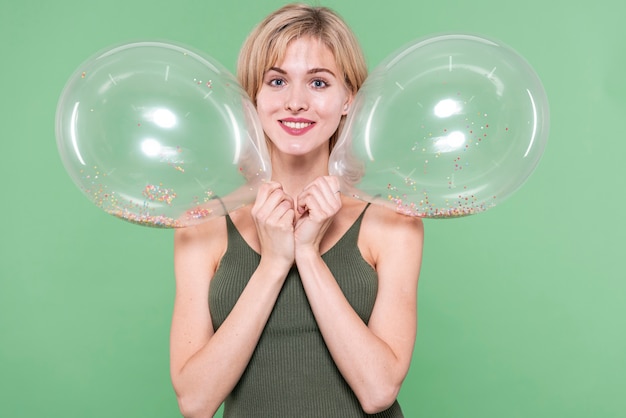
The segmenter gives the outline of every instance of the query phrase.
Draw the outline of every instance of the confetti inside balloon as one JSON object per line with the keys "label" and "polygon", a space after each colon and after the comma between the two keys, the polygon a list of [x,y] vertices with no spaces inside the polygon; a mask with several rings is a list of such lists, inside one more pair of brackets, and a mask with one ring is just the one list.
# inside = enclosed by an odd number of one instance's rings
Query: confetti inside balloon
{"label": "confetti inside balloon", "polygon": [[200,223],[253,201],[259,184],[269,179],[271,172],[263,132],[253,105],[234,77],[211,57],[183,46],[165,42],[136,42],[110,48],[85,61],[70,78],[62,92],[57,108],[56,121],[57,146],[66,169],[76,184],[93,203],[104,211],[127,221],[146,226],[172,228]]}
{"label": "confetti inside balloon", "polygon": [[331,155],[330,174],[342,176],[344,193],[388,206],[408,215],[430,218],[452,218],[480,213],[497,205],[519,188],[535,168],[543,152],[548,135],[549,112],[546,94],[536,73],[522,57],[509,47],[497,41],[467,34],[449,34],[417,40],[391,55],[372,72],[356,96],[344,130]]}

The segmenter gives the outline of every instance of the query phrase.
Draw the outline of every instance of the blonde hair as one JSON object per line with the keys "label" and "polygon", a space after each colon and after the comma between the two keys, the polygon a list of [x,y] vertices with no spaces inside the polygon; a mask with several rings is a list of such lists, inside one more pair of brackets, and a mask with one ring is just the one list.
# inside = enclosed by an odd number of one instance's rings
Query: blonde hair
{"label": "blonde hair", "polygon": [[[332,53],[339,69],[343,74],[343,80],[348,91],[355,95],[367,77],[367,66],[360,46],[353,32],[339,15],[330,8],[294,3],[282,7],[269,15],[252,30],[241,49],[237,65],[237,74],[239,81],[256,106],[256,97],[262,85],[264,74],[272,67],[283,60],[288,45],[294,40],[305,37],[312,37],[321,41]],[[345,121],[346,116],[343,116],[337,130],[330,139],[330,148],[334,147]]]}

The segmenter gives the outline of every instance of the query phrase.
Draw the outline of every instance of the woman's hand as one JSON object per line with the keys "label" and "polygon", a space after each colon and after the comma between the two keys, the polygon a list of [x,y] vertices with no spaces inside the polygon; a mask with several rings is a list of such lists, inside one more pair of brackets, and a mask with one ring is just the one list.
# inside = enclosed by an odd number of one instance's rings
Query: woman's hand
{"label": "woman's hand", "polygon": [[342,205],[340,194],[340,184],[338,178],[331,176],[320,177],[305,187],[297,198],[297,209],[299,217],[295,226],[295,242],[296,250],[314,249],[318,254],[321,241],[332,222],[335,215],[341,209]]}
{"label": "woman's hand", "polygon": [[269,260],[273,263],[278,263],[288,269],[293,265],[295,255],[294,236],[294,225],[295,215],[293,199],[283,191],[282,185],[276,182],[269,182],[261,185],[254,205],[250,213],[255,223],[260,243],[262,260]]}

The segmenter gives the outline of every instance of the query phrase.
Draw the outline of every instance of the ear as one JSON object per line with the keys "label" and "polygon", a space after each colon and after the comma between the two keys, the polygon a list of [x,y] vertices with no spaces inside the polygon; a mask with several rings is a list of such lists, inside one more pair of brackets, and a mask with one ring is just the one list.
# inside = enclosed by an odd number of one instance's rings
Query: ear
{"label": "ear", "polygon": [[348,111],[349,112],[354,96],[352,93],[350,93],[347,98],[343,108],[342,111],[342,115],[347,115]]}

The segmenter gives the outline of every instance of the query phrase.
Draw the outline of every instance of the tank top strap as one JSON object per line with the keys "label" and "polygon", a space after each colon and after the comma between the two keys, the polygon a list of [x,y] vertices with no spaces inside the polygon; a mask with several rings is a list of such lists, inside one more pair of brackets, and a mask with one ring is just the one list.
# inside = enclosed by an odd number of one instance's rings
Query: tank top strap
{"label": "tank top strap", "polygon": [[361,222],[363,217],[364,217],[365,213],[370,206],[371,204],[371,202],[367,202],[366,205],[357,219],[356,222],[360,225]]}
{"label": "tank top strap", "polygon": [[364,208],[361,212],[357,219],[355,221],[350,229],[354,229],[356,232],[358,237],[358,233],[360,230],[361,224],[364,216],[367,210],[370,206],[372,202],[367,202],[366,206]]}
{"label": "tank top strap", "polygon": [[357,218],[344,234],[331,249],[330,249],[323,255],[328,255],[340,249],[352,248],[352,247],[356,248],[360,231],[362,221],[365,214],[371,204],[372,203],[368,202]]}
{"label": "tank top strap", "polygon": [[239,257],[243,256],[243,254],[248,253],[258,256],[260,256],[247,242],[241,234],[237,228],[229,214],[227,213],[225,216],[226,221],[227,239],[227,252],[235,253]]}

